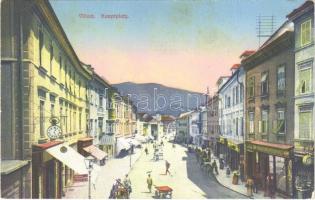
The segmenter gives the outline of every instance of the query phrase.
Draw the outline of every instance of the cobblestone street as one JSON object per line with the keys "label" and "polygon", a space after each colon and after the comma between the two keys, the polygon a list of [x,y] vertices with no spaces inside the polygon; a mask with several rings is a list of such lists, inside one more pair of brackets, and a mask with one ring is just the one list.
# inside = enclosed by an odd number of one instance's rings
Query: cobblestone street
{"label": "cobblestone street", "polygon": [[[179,145],[177,145],[174,149],[170,143],[166,143],[164,147],[164,160],[156,161],[153,160],[153,149],[152,144],[148,144],[149,155],[143,154],[141,158],[135,164],[132,171],[130,173],[133,191],[131,194],[131,198],[140,198],[145,199],[150,198],[154,198],[154,189],[150,194],[147,188],[146,180],[147,176],[147,172],[151,171],[151,175],[153,180],[153,184],[158,186],[167,185],[173,189],[173,198],[197,199],[210,198],[245,198],[245,196],[232,191],[222,186],[212,177],[211,178],[201,171],[193,153],[188,153],[186,148]],[[171,164],[170,169],[171,175],[165,175],[165,160],[168,160]]]}

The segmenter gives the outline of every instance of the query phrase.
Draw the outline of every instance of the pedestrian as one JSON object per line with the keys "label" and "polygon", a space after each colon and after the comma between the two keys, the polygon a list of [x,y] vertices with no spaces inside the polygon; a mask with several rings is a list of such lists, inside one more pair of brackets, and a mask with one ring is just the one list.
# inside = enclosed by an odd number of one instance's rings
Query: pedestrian
{"label": "pedestrian", "polygon": [[166,176],[168,172],[171,176],[170,170],[169,172],[170,164],[167,160],[165,162],[166,170],[165,174]]}
{"label": "pedestrian", "polygon": [[128,178],[128,174],[126,174],[124,179],[123,184],[125,188],[126,190],[127,188],[128,194],[129,195],[132,191],[131,186],[131,182],[129,176]]}
{"label": "pedestrian", "polygon": [[246,185],[245,185],[247,188],[247,196],[252,197],[253,195],[253,188],[254,182],[252,178],[250,176],[247,180]]}
{"label": "pedestrian", "polygon": [[145,152],[147,156],[148,154],[148,149],[149,148],[145,147]]}
{"label": "pedestrian", "polygon": [[147,181],[147,186],[149,190],[150,194],[151,193],[151,189],[153,184],[153,181],[150,174],[148,174]]}
{"label": "pedestrian", "polygon": [[213,160],[212,167],[213,170],[214,168],[216,175],[220,174],[218,173],[218,169],[217,165],[216,160]]}

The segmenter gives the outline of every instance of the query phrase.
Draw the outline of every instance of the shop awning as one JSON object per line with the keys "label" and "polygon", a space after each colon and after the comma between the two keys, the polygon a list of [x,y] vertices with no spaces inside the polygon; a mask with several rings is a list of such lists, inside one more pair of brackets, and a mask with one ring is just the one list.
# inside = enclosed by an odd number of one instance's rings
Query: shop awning
{"label": "shop awning", "polygon": [[251,141],[247,141],[246,146],[246,150],[251,151],[255,151],[262,152],[268,154],[277,156],[282,157],[289,157],[290,155],[290,151],[293,150],[293,146],[292,145],[282,144],[278,144],[261,141],[255,140]]}
{"label": "shop awning", "polygon": [[103,160],[107,155],[104,151],[101,150],[97,147],[93,145],[90,145],[90,146],[83,148],[85,152],[86,151],[88,153],[89,153],[94,157],[99,160]]}
{"label": "shop awning", "polygon": [[76,151],[67,145],[63,144],[59,144],[59,145],[46,149],[45,151],[73,170],[77,173],[80,174],[88,174],[88,172],[85,165],[84,157]]}
{"label": "shop awning", "polygon": [[130,143],[135,146],[136,146],[136,147],[141,145],[141,143],[135,139],[129,138],[127,140],[130,145]]}
{"label": "shop awning", "polygon": [[117,140],[117,144],[116,148],[117,152],[118,153],[123,150],[128,150],[130,148],[130,144],[128,142],[125,138],[118,138]]}
{"label": "shop awning", "polygon": [[140,135],[137,134],[135,137],[135,139],[142,143],[145,143],[147,140],[144,136]]}
{"label": "shop awning", "polygon": [[102,136],[100,140],[100,144],[103,145],[114,145],[115,143],[115,139],[114,135],[108,135],[106,134]]}

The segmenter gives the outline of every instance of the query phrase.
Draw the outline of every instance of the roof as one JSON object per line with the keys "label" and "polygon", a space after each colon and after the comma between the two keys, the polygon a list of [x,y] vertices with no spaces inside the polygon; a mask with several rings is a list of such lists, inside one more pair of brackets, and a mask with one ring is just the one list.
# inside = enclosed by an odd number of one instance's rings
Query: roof
{"label": "roof", "polygon": [[282,144],[271,143],[257,140],[252,140],[254,141],[250,141],[250,143],[257,145],[265,146],[268,147],[280,149],[284,150],[288,150],[294,147],[292,145]]}
{"label": "roof", "polygon": [[138,112],[137,117],[140,121],[147,122],[151,121],[153,118],[152,116],[146,113],[139,113]]}
{"label": "roof", "polygon": [[[242,60],[242,65],[245,69],[246,70],[248,64],[255,62],[260,62],[258,58],[265,54],[269,52],[270,53],[273,48],[277,47],[282,45],[283,48],[287,48],[287,47],[292,44],[287,40],[291,38],[291,35],[293,38],[294,24],[290,21],[288,20],[282,24],[267,40],[256,52],[247,57]],[[275,51],[274,53],[271,55],[274,55]]]}
{"label": "roof", "polygon": [[240,66],[240,64],[236,64],[232,65],[231,69],[238,69]]}
{"label": "roof", "polygon": [[255,50],[245,50],[240,56],[240,57],[247,56],[251,55],[251,54],[255,53]]}
{"label": "roof", "polygon": [[6,175],[11,173],[29,164],[29,161],[25,160],[1,160],[1,175]]}
{"label": "roof", "polygon": [[188,111],[190,112],[181,113],[178,118],[183,118],[187,117],[192,113],[194,112],[192,111]]}
{"label": "roof", "polygon": [[176,118],[174,116],[168,115],[162,115],[161,117],[161,121],[165,122],[170,121],[174,121]]}
{"label": "roof", "polygon": [[41,144],[34,144],[35,147],[38,147],[43,150],[47,149],[60,144],[64,142],[63,141],[59,141],[55,140],[56,141],[51,141]]}
{"label": "roof", "polygon": [[298,17],[308,11],[314,7],[314,2],[312,0],[308,0],[306,1],[299,7],[295,9],[285,17],[289,18],[288,19],[292,20]]}

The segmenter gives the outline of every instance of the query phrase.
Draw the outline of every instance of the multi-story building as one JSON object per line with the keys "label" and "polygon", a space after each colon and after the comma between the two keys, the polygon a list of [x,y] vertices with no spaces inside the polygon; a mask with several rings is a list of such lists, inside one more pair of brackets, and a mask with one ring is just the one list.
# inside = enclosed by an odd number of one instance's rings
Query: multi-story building
{"label": "multi-story building", "polygon": [[220,118],[221,123],[222,121],[221,134],[221,141],[226,140],[223,144],[220,143],[219,153],[225,160],[226,165],[230,167],[231,170],[239,170],[243,175],[244,167],[241,161],[240,163],[241,155],[243,158],[244,144],[244,80],[244,72],[242,67],[240,67],[240,64],[234,64],[231,68],[232,75],[220,88],[218,92],[219,97],[222,101],[222,112]]}
{"label": "multi-story building", "polygon": [[201,124],[201,111],[200,113],[197,109],[193,111],[192,112],[189,117],[189,133],[190,137],[189,140],[189,144],[191,144],[191,143],[195,145],[200,146],[202,145],[202,141]]}
{"label": "multi-story building", "polygon": [[[88,141],[87,136],[87,121],[89,113],[88,99],[87,97],[88,83],[92,76],[92,72],[83,67],[78,58],[48,1],[23,1],[7,0],[1,2],[1,24],[2,28],[1,41],[1,66],[2,70],[1,87],[2,96],[1,103],[2,108],[1,127],[1,162],[9,167],[1,170],[1,186],[3,198],[61,198],[65,187],[71,183],[75,172],[82,174],[87,172],[84,165],[84,157],[77,153],[77,143]],[[58,149],[62,150],[64,157],[60,156]],[[65,158],[69,158],[69,163]]]}
{"label": "multi-story building", "polygon": [[217,143],[219,140],[220,133],[219,120],[219,97],[217,93],[210,97],[209,96],[208,105],[208,111],[207,122],[209,125],[209,130],[208,134],[209,144],[210,147],[213,151],[216,156],[219,157],[219,152]]}
{"label": "multi-story building", "polygon": [[179,116],[176,120],[176,133],[175,138],[174,140],[178,143],[182,143],[186,144],[188,143],[189,135],[189,117],[192,112],[193,111],[191,111],[180,114]]}
{"label": "multi-story building", "polygon": [[90,111],[88,127],[89,127],[88,135],[93,138],[93,144],[98,146],[101,145],[100,140],[102,137],[106,132],[106,122],[108,118],[108,93],[110,86],[108,82],[103,78],[94,72],[94,69],[89,66],[89,67],[93,72],[93,76],[91,81],[89,83],[89,109]]}
{"label": "multi-story building", "polygon": [[294,114],[295,112],[294,125],[294,142],[295,166],[296,184],[295,186],[299,188],[303,188],[310,191],[304,198],[311,198],[311,193],[314,189],[314,141],[315,129],[314,122],[315,118],[314,103],[315,98],[314,94],[315,88],[314,76],[315,78],[314,62],[315,49],[314,42],[314,1],[307,1],[302,5],[293,11],[287,16],[294,24],[294,31],[295,45],[294,49],[295,55],[295,107]]}
{"label": "multi-story building", "polygon": [[[200,130],[202,137],[202,144],[201,144],[204,148],[209,146],[210,139],[209,136],[209,132],[208,115],[209,112],[207,106],[201,106],[199,107],[200,117]],[[207,103],[207,99],[206,97],[206,101]]]}
{"label": "multi-story building", "polygon": [[[292,190],[294,182],[294,176],[292,176],[293,162],[294,110],[294,49],[293,24],[287,21],[254,53],[242,60],[242,65],[246,73],[246,93],[245,98],[246,122],[245,165],[245,172],[248,178],[253,178],[259,191],[264,190],[271,185],[276,191],[287,196],[292,196]],[[272,179],[271,183],[268,179]]]}

